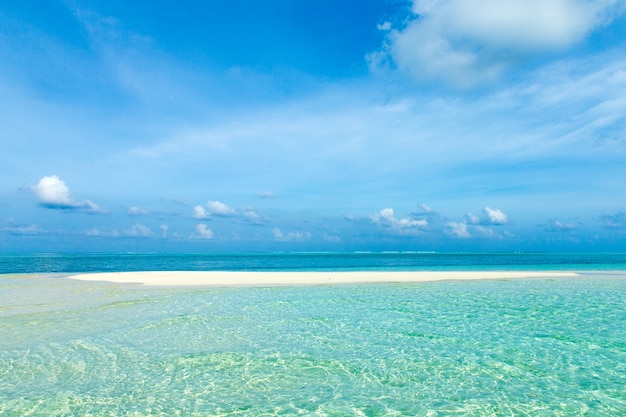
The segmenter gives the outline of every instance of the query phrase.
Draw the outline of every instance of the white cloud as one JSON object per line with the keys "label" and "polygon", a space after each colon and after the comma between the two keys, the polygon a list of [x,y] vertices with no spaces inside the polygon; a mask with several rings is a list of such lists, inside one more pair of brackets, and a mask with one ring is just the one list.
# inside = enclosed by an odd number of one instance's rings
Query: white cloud
{"label": "white cloud", "polygon": [[446,227],[445,232],[449,236],[462,239],[475,238],[479,237],[481,238],[502,237],[495,234],[493,230],[479,225],[471,225],[466,222],[449,221],[445,223]]}
{"label": "white cloud", "polygon": [[119,230],[105,230],[98,228],[93,228],[84,232],[86,236],[95,237],[111,237],[115,238],[128,237],[150,237],[155,236],[151,229],[144,225],[138,223],[127,229]]}
{"label": "white cloud", "polygon": [[370,216],[370,220],[374,223],[384,228],[386,228],[396,233],[403,234],[409,234],[418,233],[422,229],[428,225],[428,221],[426,219],[400,218],[395,217],[394,210],[391,208],[385,208],[378,213]]}
{"label": "white cloud", "polygon": [[240,210],[233,208],[222,202],[218,201],[209,200],[205,206],[198,205],[193,208],[193,218],[202,220],[209,219],[213,216],[232,218],[233,221],[243,223],[258,225],[264,224],[267,219],[259,214],[254,210],[250,208]]}
{"label": "white cloud", "polygon": [[[473,236],[484,237],[502,237],[496,235],[493,230],[486,227],[480,226],[473,226],[472,229],[472,234]],[[506,230],[504,234],[507,234]]]}
{"label": "white cloud", "polygon": [[40,179],[37,185],[31,187],[31,189],[41,204],[46,205],[62,207],[75,207],[75,202],[66,184],[57,176],[53,175],[51,176],[45,176]]}
{"label": "white cloud", "polygon": [[392,26],[391,22],[387,21],[377,25],[377,29],[378,29],[382,31],[386,31],[390,30]]}
{"label": "white cloud", "polygon": [[415,0],[413,6],[414,17],[402,31],[390,31],[386,49],[371,56],[373,66],[390,58],[399,69],[418,79],[439,79],[454,85],[465,87],[495,79],[509,66],[521,57],[548,51],[562,50],[572,46],[586,37],[596,28],[610,22],[611,16],[622,12],[621,2],[613,0],[588,1],[584,0],[457,0],[429,1]]}
{"label": "white cloud", "polygon": [[333,235],[324,234],[323,236],[323,240],[327,242],[335,243],[339,243],[342,241],[340,237],[339,236]]}
{"label": "white cloud", "polygon": [[91,213],[106,213],[107,211],[96,204],[89,200],[78,201],[74,199],[68,187],[65,182],[55,175],[42,177],[37,184],[31,187],[31,191],[36,198],[39,204],[43,207],[55,209],[82,210]]}
{"label": "white cloud", "polygon": [[94,237],[117,237],[121,236],[121,234],[118,230],[114,230],[108,231],[97,228],[93,228],[85,232],[86,237],[87,236]]}
{"label": "white cloud", "polygon": [[[464,239],[477,237],[486,238],[496,237],[501,238],[502,236],[495,233],[492,229],[484,226],[501,226],[509,223],[508,217],[505,213],[498,209],[493,209],[489,207],[482,208],[482,215],[478,216],[471,213],[465,213],[465,220],[460,222],[454,221],[449,221],[445,223],[446,228],[445,233],[450,236]],[[508,235],[505,230],[505,235]]]}
{"label": "white cloud", "polygon": [[421,203],[422,204],[418,204],[418,213],[427,215],[434,214],[434,213],[433,209],[429,206],[425,204]]}
{"label": "white cloud", "polygon": [[196,205],[193,209],[193,218],[198,219],[206,219],[210,218],[210,215],[204,207],[200,205]]}
{"label": "white cloud", "polygon": [[128,209],[128,214],[134,216],[148,216],[149,214],[148,210],[140,208],[136,206],[133,206]]}
{"label": "white cloud", "polygon": [[0,230],[8,233],[12,235],[37,235],[45,232],[46,231],[36,224],[32,224],[28,226],[21,226],[13,225],[2,227],[1,226]]}
{"label": "white cloud", "polygon": [[242,222],[252,224],[259,225],[264,224],[264,223],[266,219],[265,219],[256,212],[255,211],[250,209],[246,209],[241,212],[240,218]]}
{"label": "white cloud", "polygon": [[619,212],[614,214],[603,214],[599,219],[603,226],[608,229],[618,230],[621,229],[626,229],[626,212]]}
{"label": "white cloud", "polygon": [[165,238],[166,238],[169,230],[169,226],[165,224],[160,225],[160,226],[162,233],[162,237]]}
{"label": "white cloud", "polygon": [[485,222],[484,220],[483,224],[496,225],[503,225],[508,223],[508,219],[507,215],[502,212],[501,210],[497,209],[492,209],[489,207],[484,207],[483,211]]}
{"label": "white cloud", "polygon": [[477,216],[471,213],[466,213],[466,223],[474,225],[506,225],[509,221],[508,216],[499,209],[493,209],[489,207],[482,208],[482,216]]}
{"label": "white cloud", "polygon": [[578,225],[573,222],[564,222],[557,219],[549,219],[544,226],[544,230],[548,232],[564,232],[571,231],[577,229]]}
{"label": "white cloud", "polygon": [[469,232],[467,223],[451,221],[446,223],[447,228],[446,232],[448,235],[459,238],[470,238],[471,236],[470,232]]}
{"label": "white cloud", "polygon": [[87,236],[92,236],[94,237],[103,236],[104,234],[102,230],[98,228],[93,228],[91,229],[86,231],[85,234]]}
{"label": "white cloud", "polygon": [[227,205],[219,201],[215,201],[209,200],[206,205],[209,213],[214,215],[219,216],[227,217],[235,215],[235,210],[231,208]]}
{"label": "white cloud", "polygon": [[421,15],[428,15],[432,13],[432,11],[441,6],[446,0],[413,0],[412,10],[414,14]]}
{"label": "white cloud", "polygon": [[481,220],[479,217],[469,212],[465,214],[466,219],[466,223],[471,224],[480,224]]}
{"label": "white cloud", "polygon": [[123,233],[128,236],[139,237],[149,237],[154,235],[154,233],[147,227],[141,224],[138,223],[134,225],[129,229],[125,229]]}
{"label": "white cloud", "polygon": [[209,239],[214,239],[215,236],[213,232],[206,224],[202,223],[200,223],[195,227],[195,231],[196,233],[192,236],[196,238],[211,240]]}
{"label": "white cloud", "polygon": [[275,240],[282,241],[303,241],[311,239],[311,233],[307,231],[305,232],[292,232],[284,233],[278,228],[273,228],[273,235]]}

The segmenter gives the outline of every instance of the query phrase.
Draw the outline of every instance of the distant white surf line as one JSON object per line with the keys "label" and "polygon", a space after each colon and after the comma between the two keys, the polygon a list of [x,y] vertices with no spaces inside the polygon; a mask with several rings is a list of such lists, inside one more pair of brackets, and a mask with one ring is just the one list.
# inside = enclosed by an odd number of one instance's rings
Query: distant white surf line
{"label": "distant white surf line", "polygon": [[125,272],[93,273],[72,275],[67,278],[85,281],[95,281],[165,287],[192,286],[202,287],[219,286],[285,286],[339,284],[381,283],[401,283],[466,280],[520,279],[525,278],[555,278],[580,277],[580,273],[563,271],[347,271],[325,272],[290,272],[214,271],[152,271],[148,272]]}

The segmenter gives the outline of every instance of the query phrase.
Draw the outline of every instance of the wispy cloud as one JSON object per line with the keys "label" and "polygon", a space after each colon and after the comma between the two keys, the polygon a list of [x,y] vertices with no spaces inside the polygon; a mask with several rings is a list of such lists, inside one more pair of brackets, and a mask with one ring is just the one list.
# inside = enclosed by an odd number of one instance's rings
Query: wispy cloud
{"label": "wispy cloud", "polygon": [[145,216],[149,216],[150,212],[147,210],[143,208],[135,206],[133,206],[128,208],[128,214],[132,216],[138,216],[140,217]]}
{"label": "wispy cloud", "polygon": [[8,225],[0,226],[0,231],[2,231],[12,235],[37,235],[47,232],[37,224],[31,224],[27,226],[21,226],[13,224]]}
{"label": "wispy cloud", "polygon": [[481,1],[451,0],[444,1],[414,0],[412,9],[413,15],[406,26],[389,32],[386,46],[381,51],[370,56],[373,66],[379,66],[389,60],[402,71],[419,80],[432,80],[441,81],[460,87],[468,87],[497,79],[504,72],[525,59],[547,52],[558,52],[573,46],[586,37],[596,28],[610,23],[612,16],[623,11],[618,2],[609,0],[591,2],[583,0],[485,0]]}
{"label": "wispy cloud", "polygon": [[101,228],[95,227],[84,232],[85,236],[92,237],[118,237],[120,236],[120,232],[116,230],[105,230]]}
{"label": "wispy cloud", "polygon": [[[23,224],[3,225],[2,235],[62,232],[68,235],[137,238],[161,236],[171,239],[239,239],[246,241],[305,241],[312,247],[352,242],[429,242],[457,247],[507,236],[509,231],[536,243],[542,239],[591,241],[591,235],[620,237],[626,223],[621,202],[626,152],[626,60],[623,53],[626,4],[621,0],[414,0],[409,16],[394,15],[399,10],[407,14],[406,3],[371,21],[367,34],[378,25],[384,46],[372,41],[362,49],[360,74],[318,79],[315,74],[297,73],[286,89],[283,72],[266,72],[251,58],[249,65],[231,61],[240,52],[221,55],[222,70],[193,57],[212,56],[213,46],[192,42],[183,53],[173,46],[180,41],[158,16],[141,14],[141,6],[129,4],[123,16],[109,16],[113,9],[94,3],[88,8],[76,2],[62,3],[63,18],[78,22],[77,30],[59,30],[57,25],[43,25],[27,6],[11,24],[17,29],[0,33],[0,118],[4,136],[12,139],[2,148],[5,166],[1,184],[28,192],[44,210],[24,210]],[[5,193],[0,208],[1,216],[17,216],[21,209],[19,197]],[[108,217],[59,215],[59,212],[108,213],[104,205],[124,208]],[[89,185],[89,194],[71,184],[80,174]],[[211,25],[190,14],[199,32]],[[345,22],[345,29],[364,24],[361,17]],[[372,73],[368,74],[363,57],[369,49]],[[41,178],[42,172],[61,172],[68,184],[54,174]],[[175,215],[171,209],[173,196],[180,197]],[[132,203],[152,201],[150,210]],[[0,12],[0,25],[13,15]],[[201,10],[212,11],[215,6],[207,1]],[[559,218],[560,213],[570,213],[571,219]],[[241,39],[252,36],[243,29]]]}
{"label": "wispy cloud", "polygon": [[151,213],[147,210],[136,206],[131,206],[128,210],[128,214],[132,216],[147,216]]}
{"label": "wispy cloud", "polygon": [[137,223],[129,227],[120,230],[118,229],[107,229],[96,227],[90,229],[83,233],[90,237],[128,238],[147,238],[154,237],[155,233],[148,227],[139,223]]}
{"label": "wispy cloud", "polygon": [[605,214],[601,215],[599,219],[602,225],[606,228],[612,230],[626,230],[626,212],[618,212],[613,214]]}
{"label": "wispy cloud", "polygon": [[542,225],[545,231],[550,232],[570,232],[575,230],[579,227],[580,221],[562,221],[558,219],[548,219],[546,224]]}
{"label": "wispy cloud", "polygon": [[127,229],[126,228],[123,232],[124,235],[136,237],[149,237],[154,236],[154,233],[149,228],[144,225],[138,223]]}
{"label": "wispy cloud", "polygon": [[274,240],[284,242],[300,242],[309,240],[312,236],[310,232],[307,231],[301,232],[300,231],[283,233],[280,228],[274,228],[272,232]]}

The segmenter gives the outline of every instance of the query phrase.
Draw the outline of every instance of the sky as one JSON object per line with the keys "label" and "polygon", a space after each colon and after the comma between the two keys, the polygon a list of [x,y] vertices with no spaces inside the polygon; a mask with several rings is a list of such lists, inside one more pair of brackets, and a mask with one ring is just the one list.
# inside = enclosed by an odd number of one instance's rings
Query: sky
{"label": "sky", "polygon": [[327,251],[626,251],[626,0],[219,0],[213,1],[29,0],[0,3],[0,253],[77,251],[142,252]]}

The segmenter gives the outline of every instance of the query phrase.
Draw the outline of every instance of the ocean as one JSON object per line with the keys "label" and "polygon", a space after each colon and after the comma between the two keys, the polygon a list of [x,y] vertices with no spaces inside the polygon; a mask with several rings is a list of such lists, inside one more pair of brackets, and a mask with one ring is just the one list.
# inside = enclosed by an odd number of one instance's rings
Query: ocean
{"label": "ocean", "polygon": [[[569,254],[309,253],[303,254],[49,254],[0,256],[0,416],[519,416],[625,416],[626,410],[626,254]],[[146,270],[261,270],[265,271],[348,270],[504,270],[582,270],[579,278],[431,282],[427,283],[208,288],[155,288],[65,279],[70,273]]]}
{"label": "ocean", "polygon": [[448,253],[426,252],[376,252],[338,253],[329,252],[315,253],[223,253],[193,254],[131,253],[69,253],[0,255],[0,274],[23,273],[63,273],[145,271],[204,271],[208,270],[257,271],[294,271],[405,270],[626,270],[626,253]]}

